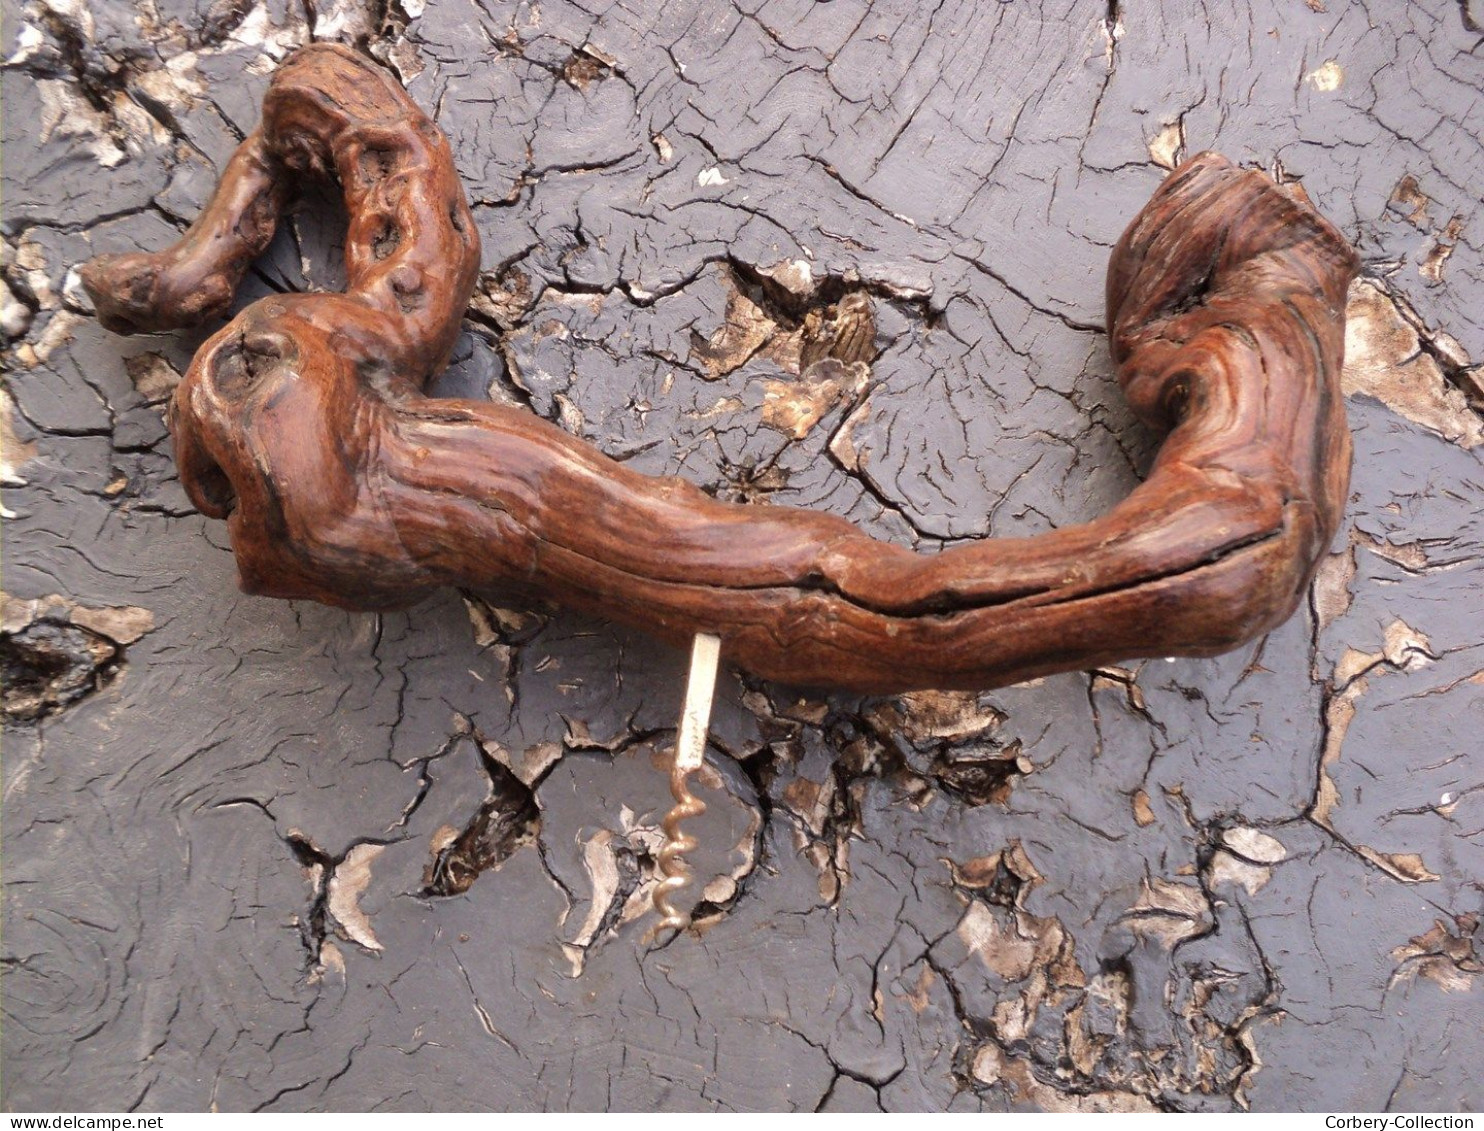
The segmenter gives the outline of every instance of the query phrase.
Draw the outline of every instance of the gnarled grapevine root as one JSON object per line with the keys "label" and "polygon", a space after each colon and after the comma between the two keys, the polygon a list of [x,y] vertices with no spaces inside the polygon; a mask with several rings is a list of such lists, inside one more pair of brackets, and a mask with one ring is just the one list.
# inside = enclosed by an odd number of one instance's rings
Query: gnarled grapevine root
{"label": "gnarled grapevine root", "polygon": [[178,246],[161,253],[96,259],[83,273],[105,325],[124,331],[174,327],[221,311],[247,264],[270,238],[288,180],[305,171],[336,175],[350,213],[346,294],[273,296],[252,305],[202,346],[173,400],[172,423],[182,483],[203,513],[227,519],[244,589],[362,609],[407,606],[438,585],[461,585],[557,599],[682,643],[700,631],[721,636],[724,654],[747,671],[791,682],[881,692],[920,688],[983,688],[1136,656],[1217,654],[1274,627],[1294,611],[1340,520],[1351,451],[1339,390],[1345,296],[1357,259],[1337,229],[1261,174],[1202,153],[1173,172],[1119,240],[1108,270],[1107,313],[1119,380],[1140,418],[1169,432],[1145,482],[1101,519],[1030,538],[982,540],[928,556],[873,540],[841,518],[788,508],[721,504],[681,481],[640,476],[531,414],[485,403],[424,398],[421,388],[446,361],[478,271],[479,244],[445,138],[376,65],[343,48],[317,44],[295,53],[273,77],[261,127],[233,158],[207,211]]}

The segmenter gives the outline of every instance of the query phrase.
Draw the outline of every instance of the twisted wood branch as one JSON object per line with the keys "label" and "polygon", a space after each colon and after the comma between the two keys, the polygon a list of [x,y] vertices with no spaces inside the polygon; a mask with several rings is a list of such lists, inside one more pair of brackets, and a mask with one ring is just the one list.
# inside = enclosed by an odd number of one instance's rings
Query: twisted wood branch
{"label": "twisted wood branch", "polygon": [[478,272],[479,241],[444,136],[383,70],[348,49],[316,44],[293,54],[276,73],[265,100],[263,125],[235,154],[208,209],[178,245],[158,254],[97,258],[82,273],[105,327],[125,332],[193,323],[222,312],[248,263],[267,245],[289,184],[305,172],[336,176],[350,215],[346,293],[266,297],[241,313],[200,349],[172,401],[171,420],[182,483],[203,513],[227,520],[244,590],[362,609],[408,606],[438,586],[459,585],[560,601],[683,643],[700,631],[721,636],[725,656],[753,673],[790,682],[886,693],[917,688],[984,688],[1137,656],[1214,655],[1266,632],[1293,613],[1337,527],[1346,497],[1351,451],[1339,390],[1345,294],[1358,261],[1335,227],[1261,174],[1202,153],[1171,173],[1114,248],[1107,283],[1108,324],[1120,383],[1140,418],[1169,432],[1145,482],[1101,519],[1029,538],[984,540],[926,556],[872,539],[842,518],[789,508],[722,504],[682,481],[640,476],[530,413],[485,403],[425,398],[421,389],[446,362]]}

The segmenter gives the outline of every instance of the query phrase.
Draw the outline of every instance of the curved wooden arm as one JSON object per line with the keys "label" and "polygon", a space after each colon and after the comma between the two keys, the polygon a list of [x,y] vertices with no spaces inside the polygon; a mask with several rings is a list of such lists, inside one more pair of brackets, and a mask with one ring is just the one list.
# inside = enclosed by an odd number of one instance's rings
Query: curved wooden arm
{"label": "curved wooden arm", "polygon": [[874,540],[841,518],[796,509],[722,504],[682,481],[639,476],[538,417],[488,403],[424,398],[421,388],[445,364],[478,271],[479,243],[444,137],[396,84],[368,59],[333,45],[301,49],[273,77],[261,129],[234,157],[208,210],[175,249],[92,261],[82,275],[106,325],[125,331],[173,326],[215,312],[270,233],[288,171],[332,171],[342,183],[350,216],[347,293],[267,297],[248,308],[200,348],[171,405],[181,481],[202,512],[227,519],[245,590],[357,608],[403,607],[446,584],[556,599],[683,643],[699,631],[721,636],[726,657],[752,673],[789,682],[884,693],[921,688],[984,688],[1137,656],[1218,654],[1272,628],[1293,613],[1338,525],[1347,489],[1351,449],[1339,391],[1345,295],[1358,263],[1334,227],[1266,178],[1207,152],[1174,171],[1123,235],[1110,260],[1107,315],[1121,384],[1141,419],[1170,430],[1145,483],[1101,519],[1030,538],[985,540],[926,556]]}

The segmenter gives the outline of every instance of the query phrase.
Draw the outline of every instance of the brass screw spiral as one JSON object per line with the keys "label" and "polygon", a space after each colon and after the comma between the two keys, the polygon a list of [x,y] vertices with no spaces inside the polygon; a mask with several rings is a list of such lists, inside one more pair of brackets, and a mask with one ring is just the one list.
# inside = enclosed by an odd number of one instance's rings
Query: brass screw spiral
{"label": "brass screw spiral", "polygon": [[682,766],[677,758],[671,769],[670,780],[671,790],[677,804],[671,808],[662,822],[665,841],[658,855],[658,868],[663,877],[653,893],[653,904],[660,917],[659,927],[682,931],[690,924],[690,916],[673,905],[672,897],[689,884],[691,872],[683,856],[698,846],[697,838],[681,830],[681,824],[685,819],[702,816],[707,807],[690,789],[689,784],[693,770]]}

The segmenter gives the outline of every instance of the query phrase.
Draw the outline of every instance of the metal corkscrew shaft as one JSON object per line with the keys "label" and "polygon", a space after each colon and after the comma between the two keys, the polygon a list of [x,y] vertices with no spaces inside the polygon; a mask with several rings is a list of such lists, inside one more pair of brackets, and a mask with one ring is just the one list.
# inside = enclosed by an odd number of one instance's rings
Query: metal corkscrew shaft
{"label": "metal corkscrew shaft", "polygon": [[661,822],[665,840],[658,856],[658,865],[662,878],[654,890],[653,904],[661,919],[660,926],[682,930],[690,924],[690,915],[675,908],[673,898],[690,881],[690,871],[683,856],[698,845],[696,838],[682,831],[682,822],[705,813],[706,805],[690,790],[690,777],[703,763],[721,644],[719,637],[699,633],[694,639],[685,700],[670,775],[671,790],[676,803]]}

